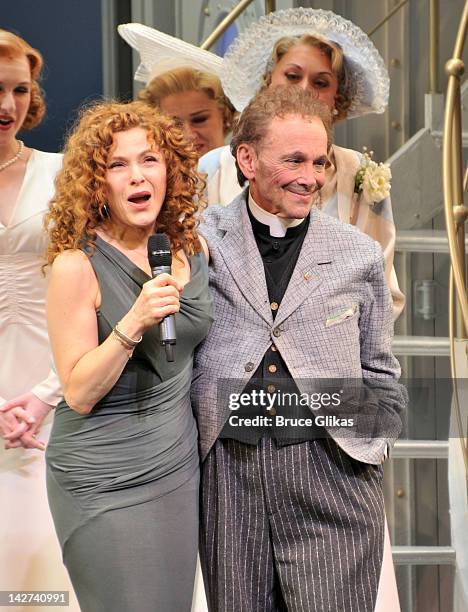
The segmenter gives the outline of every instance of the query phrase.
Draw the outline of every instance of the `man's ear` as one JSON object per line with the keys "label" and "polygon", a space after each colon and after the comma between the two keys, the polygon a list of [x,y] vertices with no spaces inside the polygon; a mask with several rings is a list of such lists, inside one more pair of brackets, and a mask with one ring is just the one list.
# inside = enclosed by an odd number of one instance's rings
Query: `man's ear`
{"label": "man's ear", "polygon": [[236,154],[238,164],[242,172],[247,180],[251,181],[255,176],[257,157],[256,153],[254,149],[250,144],[243,143],[238,146]]}

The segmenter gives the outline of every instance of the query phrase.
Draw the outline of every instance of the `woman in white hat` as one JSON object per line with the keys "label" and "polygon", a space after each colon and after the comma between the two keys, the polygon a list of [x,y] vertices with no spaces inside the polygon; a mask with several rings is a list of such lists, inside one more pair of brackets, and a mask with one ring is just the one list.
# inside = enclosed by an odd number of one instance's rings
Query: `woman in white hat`
{"label": "woman in white hat", "polygon": [[[335,122],[372,113],[383,113],[387,105],[389,89],[388,72],[379,53],[365,33],[353,23],[329,11],[306,8],[297,8],[274,12],[263,17],[238,36],[224,57],[221,72],[221,79],[225,93],[238,111],[242,111],[256,92],[263,87],[289,84],[314,90],[319,98],[331,108]],[[356,178],[364,158],[359,152],[333,145],[329,153],[331,164],[327,171],[327,182],[321,193],[321,206],[324,211],[347,223],[351,223],[381,243],[385,256],[387,280],[392,294],[395,319],[404,307],[404,297],[399,288],[393,265],[395,233],[390,199],[388,195],[390,174],[387,168],[376,168],[378,189],[363,189],[356,193]],[[242,191],[238,183],[234,160],[227,146],[209,153],[200,160],[199,169],[207,174],[208,200],[210,204],[227,204]]]}
{"label": "woman in white hat", "polygon": [[235,110],[223,91],[219,76],[222,59],[215,55],[174,38],[145,25],[135,23],[119,25],[118,31],[127,43],[139,52],[141,61],[134,78],[145,83],[145,88],[139,92],[138,98],[176,118],[181,122],[185,133],[193,143],[198,155],[202,156],[213,149],[223,146],[232,128]]}
{"label": "woman in white hat", "polygon": [[152,106],[158,108],[168,115],[174,117],[180,121],[185,134],[192,142],[198,155],[201,156],[216,148],[223,146],[226,138],[232,129],[232,124],[235,111],[223,92],[220,79],[214,74],[186,66],[182,66],[159,74],[150,80],[146,87],[138,93],[138,98]]}

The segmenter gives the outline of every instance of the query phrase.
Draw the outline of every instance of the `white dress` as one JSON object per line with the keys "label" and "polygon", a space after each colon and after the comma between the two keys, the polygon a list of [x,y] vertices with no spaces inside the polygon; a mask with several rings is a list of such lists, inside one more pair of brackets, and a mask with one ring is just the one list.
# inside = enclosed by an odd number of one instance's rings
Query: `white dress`
{"label": "white dress", "polygon": [[[42,224],[48,203],[54,192],[54,178],[62,163],[62,155],[33,150],[28,161],[24,178],[10,222],[6,227],[0,222],[0,405],[17,396],[32,390],[42,401],[57,404],[57,384],[54,375],[47,381],[52,361],[49,348],[45,315],[46,280],[41,271],[46,240]],[[48,506],[46,490],[44,452],[33,449],[29,450],[20,448],[6,451],[0,444],[0,590],[61,590],[70,592],[70,612],[78,612],[79,608],[61,558],[61,554]],[[53,415],[49,415],[37,438],[47,443]],[[43,611],[45,606],[17,606],[16,610]]]}

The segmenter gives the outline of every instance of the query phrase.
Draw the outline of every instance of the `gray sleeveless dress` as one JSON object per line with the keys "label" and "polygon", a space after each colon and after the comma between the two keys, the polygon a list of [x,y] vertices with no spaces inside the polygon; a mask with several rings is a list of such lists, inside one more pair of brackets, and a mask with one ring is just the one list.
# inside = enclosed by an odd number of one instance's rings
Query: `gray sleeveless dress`
{"label": "gray sleeveless dress", "polygon": [[[168,363],[159,341],[159,326],[148,329],[113,389],[86,416],[75,413],[63,400],[57,407],[52,431],[46,453],[48,498],[64,559],[83,612],[188,612],[192,596],[198,538],[198,470],[197,432],[189,397],[194,349],[207,333],[212,321],[211,301],[208,290],[208,268],[204,254],[200,253],[190,258],[191,278],[181,294],[181,310],[176,316],[177,342],[175,363]],[[110,334],[113,327],[128,311],[149,277],[119,251],[98,237],[95,250],[90,259],[99,283],[102,301],[97,317],[100,344]]]}

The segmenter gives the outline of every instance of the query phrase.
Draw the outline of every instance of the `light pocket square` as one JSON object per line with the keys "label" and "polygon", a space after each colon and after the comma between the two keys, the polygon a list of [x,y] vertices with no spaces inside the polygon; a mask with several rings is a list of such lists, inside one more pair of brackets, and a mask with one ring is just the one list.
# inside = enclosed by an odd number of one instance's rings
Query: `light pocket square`
{"label": "light pocket square", "polygon": [[357,304],[356,304],[342,311],[331,316],[326,319],[326,327],[330,327],[348,319],[353,317],[357,311]]}

